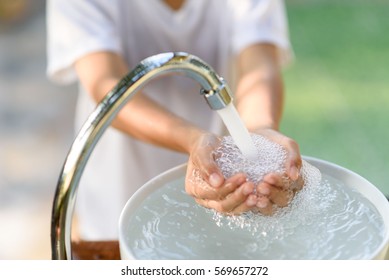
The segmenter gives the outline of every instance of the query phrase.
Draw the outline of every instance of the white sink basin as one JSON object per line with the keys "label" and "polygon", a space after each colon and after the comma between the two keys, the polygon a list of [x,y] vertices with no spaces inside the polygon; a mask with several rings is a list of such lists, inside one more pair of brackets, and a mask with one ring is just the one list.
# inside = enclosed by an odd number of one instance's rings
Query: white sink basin
{"label": "white sink basin", "polygon": [[[383,241],[370,255],[365,258],[370,259],[384,259],[389,257],[388,247],[389,245],[389,204],[385,196],[373,185],[365,179],[357,174],[349,170],[329,162],[310,157],[304,157],[305,160],[315,166],[324,174],[328,174],[344,183],[346,186],[350,186],[358,191],[370,201],[373,203],[382,217],[384,222],[385,231]],[[136,224],[130,224],[131,216],[140,206],[146,198],[166,184],[179,178],[185,178],[186,165],[180,165],[159,175],[151,180],[143,186],[129,199],[122,212],[119,223],[119,239],[121,259],[136,259],[133,251],[128,230],[131,227],[136,227]],[[388,251],[388,256],[386,256]]]}

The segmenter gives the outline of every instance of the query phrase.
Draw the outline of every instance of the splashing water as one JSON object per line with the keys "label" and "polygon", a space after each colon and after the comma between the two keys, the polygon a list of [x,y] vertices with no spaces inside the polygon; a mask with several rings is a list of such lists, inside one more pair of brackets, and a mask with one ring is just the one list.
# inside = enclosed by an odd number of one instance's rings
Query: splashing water
{"label": "splashing water", "polygon": [[[321,174],[319,170],[308,163],[304,161],[300,172],[305,186],[295,196],[287,207],[277,209],[274,215],[266,216],[256,213],[248,212],[238,216],[227,216],[199,206],[184,192],[184,178],[180,178],[167,183],[149,196],[133,214],[129,223],[128,234],[126,241],[136,259],[363,259],[370,255],[381,243],[384,237],[384,221],[373,204],[350,186],[346,186],[328,174]],[[242,123],[233,105],[218,111],[231,135],[223,138],[221,147],[215,151],[215,158],[224,175],[228,177],[238,172],[245,172],[250,180],[257,184],[268,172],[285,173],[284,163],[287,152],[280,146],[258,135],[250,135]],[[204,183],[196,171],[192,179],[200,185]]]}
{"label": "splashing water", "polygon": [[259,135],[253,134],[249,136],[257,153],[257,157],[253,160],[246,157],[240,150],[231,136],[222,137],[221,145],[214,152],[214,157],[225,178],[228,178],[237,173],[242,172],[247,174],[248,180],[256,184],[258,184],[263,178],[263,176],[269,173],[274,173],[285,174],[285,169],[284,164],[286,157],[286,151],[282,146]]}

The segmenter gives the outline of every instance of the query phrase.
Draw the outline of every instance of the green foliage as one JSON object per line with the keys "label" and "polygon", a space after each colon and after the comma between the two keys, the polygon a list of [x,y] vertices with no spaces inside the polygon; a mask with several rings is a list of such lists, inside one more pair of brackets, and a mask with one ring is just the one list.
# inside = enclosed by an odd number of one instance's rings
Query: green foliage
{"label": "green foliage", "polygon": [[285,70],[286,95],[285,112],[281,130],[298,141],[303,154],[318,157],[341,165],[358,173],[373,183],[385,193],[389,195],[389,16],[389,1],[358,1],[346,0],[338,1],[320,0],[310,1],[297,0],[286,1],[290,27],[290,35],[296,60]]}

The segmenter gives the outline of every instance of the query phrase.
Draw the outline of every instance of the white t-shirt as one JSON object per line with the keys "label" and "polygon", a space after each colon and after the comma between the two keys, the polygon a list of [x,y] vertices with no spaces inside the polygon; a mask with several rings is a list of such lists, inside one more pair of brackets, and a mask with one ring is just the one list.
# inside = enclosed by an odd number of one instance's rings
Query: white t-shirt
{"label": "white t-shirt", "polygon": [[[290,53],[286,16],[282,0],[186,0],[183,6],[177,11],[172,11],[162,0],[48,0],[48,16],[48,76],[53,80],[60,83],[69,83],[77,81],[74,65],[76,60],[89,53],[105,50],[121,54],[126,60],[131,69],[145,58],[162,52],[183,51],[197,56],[212,66],[227,82],[233,90],[233,65],[234,57],[247,46],[259,42],[273,43],[277,46],[282,60],[286,60]],[[90,240],[117,239],[118,218],[124,205],[131,195],[147,181],[164,171],[187,161],[187,156],[150,145],[132,138],[112,128],[108,128],[94,150],[83,174],[77,197],[77,212],[81,237]],[[199,93],[200,87],[196,82],[182,76],[168,76],[151,82],[142,89],[143,92],[173,112],[195,123],[205,129],[220,133],[222,126],[220,118],[211,110]],[[77,107],[76,124],[77,132],[96,105],[81,86]]]}

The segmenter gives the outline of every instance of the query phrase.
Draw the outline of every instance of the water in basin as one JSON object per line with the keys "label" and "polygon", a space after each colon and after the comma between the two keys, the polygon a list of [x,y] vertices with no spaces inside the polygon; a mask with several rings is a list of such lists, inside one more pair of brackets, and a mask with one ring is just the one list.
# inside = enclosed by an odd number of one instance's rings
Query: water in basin
{"label": "water in basin", "polygon": [[380,215],[372,203],[355,190],[344,185],[327,174],[323,174],[322,183],[317,188],[301,194],[299,205],[292,211],[286,211],[277,217],[273,216],[269,217],[251,213],[239,216],[224,216],[213,211],[199,206],[184,191],[184,177],[167,183],[151,194],[131,216],[128,225],[126,242],[133,252],[135,259],[360,259],[367,258],[381,244],[384,237],[384,224]]}

